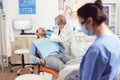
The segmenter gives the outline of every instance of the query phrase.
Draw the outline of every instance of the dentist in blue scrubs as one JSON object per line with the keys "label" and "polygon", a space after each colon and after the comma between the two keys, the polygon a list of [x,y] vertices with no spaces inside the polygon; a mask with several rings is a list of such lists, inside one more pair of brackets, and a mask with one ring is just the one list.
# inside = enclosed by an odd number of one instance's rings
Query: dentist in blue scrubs
{"label": "dentist in blue scrubs", "polygon": [[117,36],[112,33],[108,28],[108,27],[105,22],[107,19],[107,17],[103,9],[102,1],[101,0],[97,0],[93,3],[88,3],[79,8],[77,11],[78,18],[80,23],[81,23],[83,32],[88,35],[95,35],[97,37],[93,44],[90,46],[83,58],[80,66],[78,80],[118,80],[118,79],[120,72],[120,41]]}

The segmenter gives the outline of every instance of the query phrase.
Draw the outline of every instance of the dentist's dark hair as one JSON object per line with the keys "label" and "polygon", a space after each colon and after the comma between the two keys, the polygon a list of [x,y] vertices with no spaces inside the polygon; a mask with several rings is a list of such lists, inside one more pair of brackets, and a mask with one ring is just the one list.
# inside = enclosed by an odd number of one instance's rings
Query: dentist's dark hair
{"label": "dentist's dark hair", "polygon": [[87,20],[88,17],[92,17],[93,19],[93,21],[95,25],[99,25],[103,22],[106,21],[107,17],[103,9],[104,8],[102,4],[102,1],[100,0],[96,0],[95,3],[88,3],[84,5],[77,10],[77,14],[79,18],[80,17],[84,19],[85,20]]}

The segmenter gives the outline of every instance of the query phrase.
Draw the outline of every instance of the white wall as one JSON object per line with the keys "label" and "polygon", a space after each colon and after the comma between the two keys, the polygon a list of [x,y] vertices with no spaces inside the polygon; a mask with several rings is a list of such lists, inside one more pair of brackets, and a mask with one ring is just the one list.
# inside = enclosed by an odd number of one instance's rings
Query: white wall
{"label": "white wall", "polygon": [[[41,26],[45,26],[45,27],[49,28],[54,26],[54,18],[58,13],[58,0],[52,0],[52,2],[49,0],[36,0],[36,14],[28,14],[30,15],[24,14],[19,14],[19,5],[18,0],[4,0],[4,5],[6,17],[6,26],[11,28],[12,26],[12,24],[11,24],[14,19],[26,19],[24,18],[28,19],[32,19],[33,23],[33,29],[28,31],[31,32],[35,32],[37,28]],[[19,34],[17,33],[19,32],[14,30],[14,33],[17,34]]]}

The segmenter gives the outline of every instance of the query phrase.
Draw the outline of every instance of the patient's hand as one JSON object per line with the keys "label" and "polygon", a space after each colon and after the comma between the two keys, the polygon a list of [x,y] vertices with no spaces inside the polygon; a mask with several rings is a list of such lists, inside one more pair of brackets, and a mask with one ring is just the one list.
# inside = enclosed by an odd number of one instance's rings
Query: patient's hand
{"label": "patient's hand", "polygon": [[39,63],[45,65],[45,60],[44,59],[40,59]]}

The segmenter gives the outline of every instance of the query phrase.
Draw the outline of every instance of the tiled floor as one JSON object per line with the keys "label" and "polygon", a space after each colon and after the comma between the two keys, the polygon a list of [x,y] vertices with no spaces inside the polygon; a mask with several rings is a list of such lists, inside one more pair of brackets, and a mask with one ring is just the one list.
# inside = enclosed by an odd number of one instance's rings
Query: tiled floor
{"label": "tiled floor", "polygon": [[[10,67],[5,67],[3,71],[2,70],[0,66],[0,80],[15,80],[16,77],[18,77],[16,73],[17,70],[15,70],[15,71],[11,73],[10,71]],[[43,73],[39,74],[41,78],[41,80],[51,80],[52,79],[52,75],[47,73]],[[24,70],[19,74],[23,75],[26,74],[30,74],[30,71],[28,70]],[[37,66],[35,64],[34,69],[34,73],[32,73],[38,75],[37,72]]]}

